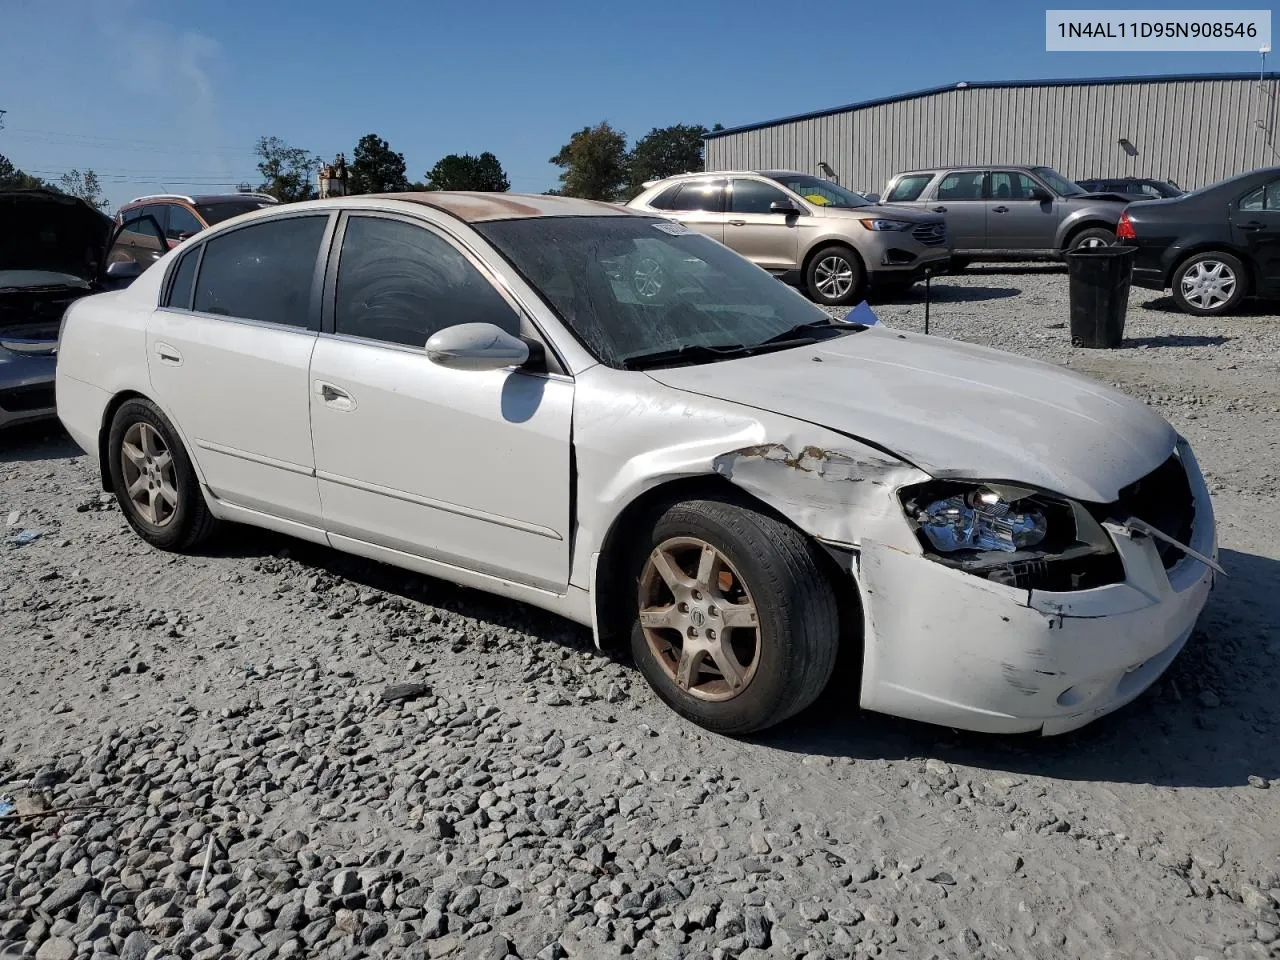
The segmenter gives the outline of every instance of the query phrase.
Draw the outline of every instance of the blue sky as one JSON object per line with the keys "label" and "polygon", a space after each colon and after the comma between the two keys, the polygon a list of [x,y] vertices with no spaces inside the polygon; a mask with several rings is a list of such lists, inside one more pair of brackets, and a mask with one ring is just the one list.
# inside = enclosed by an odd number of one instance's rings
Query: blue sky
{"label": "blue sky", "polygon": [[606,119],[634,140],[653,127],[678,122],[735,125],[957,81],[1257,70],[1259,57],[1248,53],[1049,53],[1044,50],[1044,5],[1023,2],[797,3],[571,0],[565,2],[350,0],[244,0],[157,2],[146,0],[0,0],[0,109],[7,109],[0,150],[18,166],[51,179],[71,167],[97,169],[114,204],[159,189],[212,192],[256,174],[252,146],[259,135],[274,135],[329,158],[373,131],[406,156],[410,178],[419,179],[443,154],[491,150],[500,158],[515,189],[538,192],[555,185],[558,171],[547,162],[574,130]]}

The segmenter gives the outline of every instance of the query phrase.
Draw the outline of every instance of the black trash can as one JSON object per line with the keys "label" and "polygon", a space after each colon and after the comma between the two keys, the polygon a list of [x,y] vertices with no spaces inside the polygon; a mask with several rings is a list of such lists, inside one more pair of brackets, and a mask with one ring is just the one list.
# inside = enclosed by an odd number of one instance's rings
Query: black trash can
{"label": "black trash can", "polygon": [[1069,278],[1070,312],[1070,332],[1073,346],[1089,348],[1116,348],[1122,343],[1135,247],[1114,245],[1078,249],[1066,255]]}

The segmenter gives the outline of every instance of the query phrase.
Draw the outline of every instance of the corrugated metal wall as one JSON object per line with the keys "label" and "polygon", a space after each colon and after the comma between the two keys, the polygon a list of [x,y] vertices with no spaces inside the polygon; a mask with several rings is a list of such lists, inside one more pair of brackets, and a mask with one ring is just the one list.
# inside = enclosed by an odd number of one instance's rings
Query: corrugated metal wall
{"label": "corrugated metal wall", "polygon": [[[786,168],[818,174],[818,162],[826,161],[846,186],[880,193],[891,175],[910,168],[945,164],[1045,163],[1072,178],[1129,175],[1172,179],[1188,190],[1258,167],[1280,165],[1275,136],[1277,81],[1252,79],[1160,80],[1142,82],[1018,87],[968,87],[710,138],[705,142],[707,170]],[[1120,137],[1129,140],[1138,153],[1132,157],[1118,144]]]}

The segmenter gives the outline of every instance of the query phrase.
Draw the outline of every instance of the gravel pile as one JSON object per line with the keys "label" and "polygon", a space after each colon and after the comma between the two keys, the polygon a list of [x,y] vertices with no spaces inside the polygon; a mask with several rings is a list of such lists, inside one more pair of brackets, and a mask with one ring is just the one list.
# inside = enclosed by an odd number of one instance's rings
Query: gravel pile
{"label": "gravel pile", "polygon": [[[1057,271],[978,268],[935,285],[931,330],[1069,364],[1157,405],[1193,441],[1214,487],[1228,571],[1187,651],[1152,691],[1121,713],[1077,734],[1051,740],[981,737],[853,712],[847,670],[815,708],[753,742],[710,737],[666,711],[630,667],[594,650],[585,630],[522,606],[261,532],[234,529],[199,557],[155,553],[137,540],[69,442],[53,429],[21,432],[0,444],[0,795],[0,905],[0,956],[163,958],[383,957],[546,958],[578,957],[733,958],[1262,957],[1280,955],[1280,683],[1277,449],[1280,402],[1280,322],[1261,313],[1206,323],[1169,312],[1148,292],[1134,291],[1127,350],[1084,353],[1065,343],[1065,278]],[[924,321],[922,296],[875,307],[886,323],[916,329]]]}

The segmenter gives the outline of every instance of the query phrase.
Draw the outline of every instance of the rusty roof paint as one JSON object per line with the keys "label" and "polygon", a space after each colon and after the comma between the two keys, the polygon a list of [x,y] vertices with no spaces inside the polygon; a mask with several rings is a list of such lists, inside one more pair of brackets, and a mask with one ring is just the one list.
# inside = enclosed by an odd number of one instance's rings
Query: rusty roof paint
{"label": "rusty roof paint", "polygon": [[470,223],[507,219],[558,216],[619,216],[634,215],[631,211],[621,206],[604,202],[557,196],[484,192],[441,191],[380,194],[378,198],[399,200],[423,204],[448,213]]}

